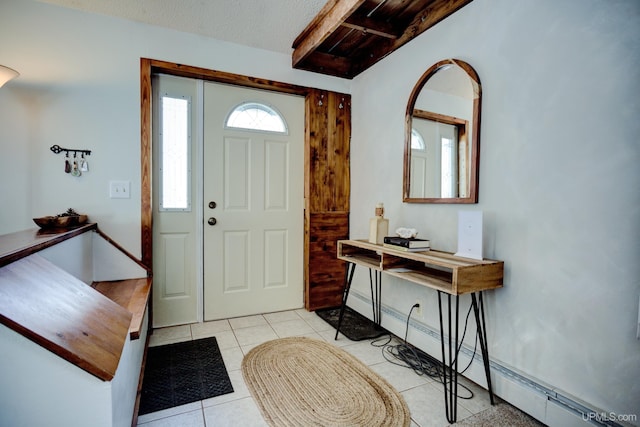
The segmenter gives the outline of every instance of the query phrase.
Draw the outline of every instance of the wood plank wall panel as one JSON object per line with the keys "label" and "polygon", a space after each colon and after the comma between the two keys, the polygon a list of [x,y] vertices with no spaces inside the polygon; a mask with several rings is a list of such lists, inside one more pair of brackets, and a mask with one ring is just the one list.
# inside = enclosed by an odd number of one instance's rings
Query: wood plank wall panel
{"label": "wood plank wall panel", "polygon": [[305,296],[306,308],[311,311],[322,308],[340,306],[343,289],[343,281],[345,269],[345,263],[337,258],[337,240],[348,239],[349,233],[349,212],[331,213],[327,212],[308,215],[309,228],[308,233],[308,260],[305,264],[305,275],[307,279],[307,286],[305,286]]}
{"label": "wood plank wall panel", "polygon": [[307,140],[306,145],[307,150],[306,157],[307,164],[305,168],[305,196],[307,200],[309,210],[314,213],[323,212],[349,211],[350,188],[350,152],[351,106],[349,95],[326,91],[314,90],[308,95],[306,105]]}
{"label": "wood plank wall panel", "polygon": [[349,238],[350,164],[350,142],[351,108],[349,95],[313,89],[306,97],[305,186],[305,308],[311,310],[340,305],[343,289],[344,263],[336,258],[337,240]]}
{"label": "wood plank wall panel", "polygon": [[151,60],[142,58],[140,71],[141,79],[140,85],[141,115],[141,239],[142,261],[150,272],[152,269],[152,246],[152,236],[153,234],[152,223],[152,142],[151,117],[152,111]]}
{"label": "wood plank wall panel", "polygon": [[350,144],[351,116],[350,97],[340,94],[333,93],[329,95],[329,104],[328,111],[335,112],[335,115],[330,114],[329,126],[328,155],[330,166],[327,172],[327,180],[332,191],[327,211],[338,211],[349,212],[350,194]]}

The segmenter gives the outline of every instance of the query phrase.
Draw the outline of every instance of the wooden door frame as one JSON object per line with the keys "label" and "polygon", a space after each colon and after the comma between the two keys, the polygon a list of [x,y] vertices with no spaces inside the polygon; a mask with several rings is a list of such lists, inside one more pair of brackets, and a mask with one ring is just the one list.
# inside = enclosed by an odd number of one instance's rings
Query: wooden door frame
{"label": "wooden door frame", "polygon": [[153,263],[153,225],[152,182],[152,75],[158,73],[200,79],[213,82],[230,84],[243,87],[254,88],[307,97],[316,89],[247,76],[195,67],[153,59],[141,58],[140,63],[141,124],[141,255],[142,261],[151,271]]}

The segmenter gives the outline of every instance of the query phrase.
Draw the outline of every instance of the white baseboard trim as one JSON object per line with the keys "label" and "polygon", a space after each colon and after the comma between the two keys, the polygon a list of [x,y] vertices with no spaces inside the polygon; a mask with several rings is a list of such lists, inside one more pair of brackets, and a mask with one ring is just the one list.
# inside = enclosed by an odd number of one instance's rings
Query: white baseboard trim
{"label": "white baseboard trim", "polygon": [[[621,424],[607,416],[609,412],[593,408],[567,395],[560,393],[552,387],[518,372],[514,369],[496,361],[490,357],[490,367],[493,390],[495,395],[506,401],[550,427],[573,427],[600,426],[621,427],[634,425],[626,423]],[[441,344],[439,331],[423,323],[410,319],[407,335],[407,342],[441,361]],[[462,344],[459,357],[459,366],[466,367],[473,356],[473,362],[463,376],[487,389],[487,385],[484,367],[479,347],[474,356],[474,349]],[[382,327],[400,338],[404,338],[408,313],[402,313],[383,304],[381,308],[382,314]],[[352,289],[349,295],[348,306],[372,320],[371,299],[366,295]]]}

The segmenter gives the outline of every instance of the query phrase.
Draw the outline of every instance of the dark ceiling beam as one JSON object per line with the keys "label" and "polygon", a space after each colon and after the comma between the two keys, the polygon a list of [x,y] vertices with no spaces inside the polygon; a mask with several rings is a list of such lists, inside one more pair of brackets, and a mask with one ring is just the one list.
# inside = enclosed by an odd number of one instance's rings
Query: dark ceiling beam
{"label": "dark ceiling beam", "polygon": [[393,39],[386,39],[371,49],[360,51],[357,57],[352,58],[352,68],[351,73],[353,78],[354,77],[427,30],[474,0],[436,0],[432,2],[419,13],[406,28],[400,37]]}
{"label": "dark ceiling beam", "polygon": [[292,57],[292,64],[294,68],[309,56],[315,50],[359,7],[367,0],[329,0],[318,14],[296,39],[293,44],[294,51]]}
{"label": "dark ceiling beam", "polygon": [[[293,68],[301,69],[351,79],[430,28],[474,0],[403,0],[398,2],[378,3],[378,6],[385,4],[384,8],[375,7],[374,12],[362,10],[371,6],[367,0],[329,0],[319,13],[296,39],[293,44],[294,51],[292,57]],[[335,34],[335,45],[328,48],[322,44]],[[400,17],[403,13],[414,17],[410,22]],[[331,52],[341,52],[340,56],[332,55]],[[351,29],[346,31],[343,27]]]}
{"label": "dark ceiling beam", "polygon": [[323,74],[352,79],[351,72],[351,59],[316,51],[307,56],[296,68]]}

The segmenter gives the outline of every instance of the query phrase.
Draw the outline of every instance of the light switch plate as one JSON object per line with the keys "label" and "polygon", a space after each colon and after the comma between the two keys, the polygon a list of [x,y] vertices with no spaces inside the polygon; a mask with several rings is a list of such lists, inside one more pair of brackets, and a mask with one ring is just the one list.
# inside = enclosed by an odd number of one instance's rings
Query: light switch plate
{"label": "light switch plate", "polygon": [[109,181],[109,197],[113,199],[116,198],[121,198],[128,199],[131,197],[130,192],[130,181]]}

